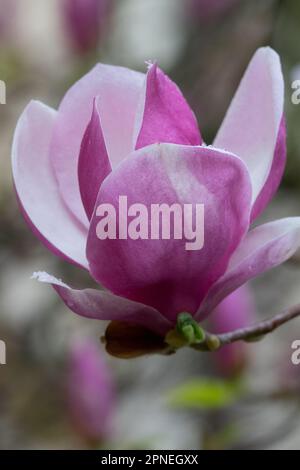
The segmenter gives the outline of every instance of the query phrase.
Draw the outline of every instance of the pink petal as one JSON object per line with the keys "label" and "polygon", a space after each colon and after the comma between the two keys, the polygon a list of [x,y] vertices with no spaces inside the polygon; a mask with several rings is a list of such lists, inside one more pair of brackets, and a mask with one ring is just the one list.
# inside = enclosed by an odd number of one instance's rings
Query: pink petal
{"label": "pink petal", "polygon": [[250,231],[234,253],[227,268],[226,272],[211,289],[199,310],[197,314],[197,319],[201,319],[213,310],[218,303],[225,297],[247,281],[272,268],[281,264],[293,255],[300,245],[300,217],[294,217],[277,220],[257,227]]}
{"label": "pink petal", "polygon": [[248,67],[229,108],[215,140],[214,146],[230,151],[241,157],[245,162],[250,174],[253,193],[253,205],[264,187],[272,168],[277,139],[283,114],[284,94],[284,86],[280,60],[276,52],[269,48],[260,48],[254,55]]}
{"label": "pink petal", "polygon": [[91,120],[85,132],[81,145],[78,166],[78,175],[81,197],[87,215],[89,219],[91,218],[99,189],[102,182],[111,171],[111,167],[107,153],[101,127],[101,121],[98,109],[99,104],[97,99],[95,99]]}
{"label": "pink petal", "polygon": [[64,201],[82,223],[88,227],[88,220],[80,196],[77,168],[81,142],[92,112],[94,98],[99,95],[99,111],[101,115],[101,124],[106,146],[112,167],[118,164],[132,149],[132,145],[134,122],[138,101],[142,87],[144,78],[143,74],[121,67],[98,64],[85,76],[69,89],[61,103],[55,125],[51,147],[51,156],[54,166],[55,172]]}
{"label": "pink petal", "polygon": [[49,146],[55,119],[57,115],[55,111],[41,103],[32,101],[26,108],[19,119],[15,133],[12,152],[12,163],[14,183],[23,214],[30,227],[40,240],[44,243],[46,247],[59,256],[87,268],[87,262],[85,254],[85,249],[87,232],[81,227],[65,206],[60,196],[55,177],[49,158]]}
{"label": "pink petal", "polygon": [[80,316],[91,319],[111,321],[116,320],[123,321],[144,326],[162,335],[173,327],[159,312],[152,307],[117,296],[105,291],[93,289],[85,289],[81,290],[73,289],[54,277],[43,272],[37,272],[32,276],[40,281],[51,284],[68,308]]}
{"label": "pink petal", "polygon": [[138,149],[148,145],[161,142],[166,143],[174,143],[192,145],[200,145],[202,141],[195,116],[187,103],[178,87],[154,64],[150,66],[146,77],[142,103],[137,118],[136,128],[138,133],[135,148]]}
{"label": "pink petal", "polygon": [[159,239],[108,239],[100,240],[97,236],[96,231],[99,220],[96,213],[92,217],[87,246],[87,255],[93,277],[114,293],[153,306],[174,322],[178,313],[184,311],[195,312],[200,302],[210,287],[225,270],[230,257],[248,228],[251,196],[250,182],[246,168],[240,159],[230,154],[223,153],[212,148],[184,146],[169,144],[157,144],[134,152],[113,172],[104,181],[99,192],[96,206],[105,203],[111,204],[118,214],[119,195],[128,197],[128,207],[135,203],[143,204],[151,214],[151,204],[180,204],[181,210],[183,204],[193,204],[195,217],[195,204],[205,204],[204,247],[200,250],[186,251],[186,239]]}
{"label": "pink petal", "polygon": [[251,216],[251,222],[255,220],[263,211],[268,204],[272,199],[278,188],[282,178],[284,172],[286,161],[287,148],[286,147],[286,128],[285,119],[283,115],[279,129],[275,151],[271,169],[266,182],[263,188],[257,198],[253,206]]}

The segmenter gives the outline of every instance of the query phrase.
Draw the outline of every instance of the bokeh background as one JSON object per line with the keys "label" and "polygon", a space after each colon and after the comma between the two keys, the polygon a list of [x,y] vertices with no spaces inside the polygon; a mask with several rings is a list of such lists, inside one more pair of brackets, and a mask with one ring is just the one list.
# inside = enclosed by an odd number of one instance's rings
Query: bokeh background
{"label": "bokeh background", "polygon": [[[145,61],[154,60],[178,83],[197,116],[205,141],[211,142],[248,62],[257,47],[269,44],[281,54],[285,76],[288,137],[288,164],[282,187],[260,221],[300,214],[300,107],[291,103],[291,82],[300,76],[300,2],[292,0],[101,0],[97,15],[74,14],[73,8],[90,8],[91,1],[37,0],[0,0],[0,79],[7,83],[6,103],[0,105],[0,339],[6,341],[7,365],[0,365],[0,449],[72,449],[85,448],[144,449],[265,449],[300,449],[300,367],[291,364],[291,343],[300,337],[300,320],[296,320],[260,342],[239,347],[236,354],[244,359],[241,367],[224,368],[217,355],[184,350],[171,357],[151,356],[128,361],[109,357],[100,342],[105,324],[81,319],[66,309],[51,289],[30,279],[34,271],[45,270],[75,286],[84,287],[91,283],[87,274],[54,258],[32,235],[19,213],[12,185],[10,158],[12,138],[17,119],[29,100],[38,99],[56,108],[69,86],[98,61],[146,71]],[[300,301],[300,263],[290,262],[250,283],[254,316],[264,318]]]}

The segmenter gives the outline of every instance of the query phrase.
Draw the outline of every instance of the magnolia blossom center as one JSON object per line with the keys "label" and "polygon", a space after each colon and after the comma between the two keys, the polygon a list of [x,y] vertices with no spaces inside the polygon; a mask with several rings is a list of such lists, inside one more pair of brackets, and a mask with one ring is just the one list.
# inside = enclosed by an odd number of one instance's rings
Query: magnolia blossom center
{"label": "magnolia blossom center", "polygon": [[204,204],[182,204],[176,203],[169,205],[165,203],[157,204],[151,204],[149,209],[146,205],[139,203],[135,203],[128,206],[127,196],[119,196],[117,210],[111,203],[104,203],[99,205],[96,210],[96,216],[101,218],[96,227],[96,234],[99,240],[112,239],[117,239],[124,240],[129,238],[132,240],[168,240],[172,239],[177,240],[185,240],[185,249],[189,251],[193,251],[202,249],[204,245]]}

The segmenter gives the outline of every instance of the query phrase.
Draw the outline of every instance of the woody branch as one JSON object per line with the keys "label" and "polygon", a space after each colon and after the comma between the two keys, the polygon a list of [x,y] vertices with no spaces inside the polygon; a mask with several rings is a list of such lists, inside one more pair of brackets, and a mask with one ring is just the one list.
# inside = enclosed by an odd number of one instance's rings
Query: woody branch
{"label": "woody branch", "polygon": [[205,332],[205,338],[200,344],[193,344],[193,349],[210,351],[216,350],[225,345],[231,344],[237,341],[244,341],[249,342],[257,340],[267,334],[272,332],[282,325],[299,316],[300,316],[300,304],[295,305],[295,306],[288,308],[281,313],[269,319],[257,323],[248,327],[235,330],[234,331],[218,335]]}

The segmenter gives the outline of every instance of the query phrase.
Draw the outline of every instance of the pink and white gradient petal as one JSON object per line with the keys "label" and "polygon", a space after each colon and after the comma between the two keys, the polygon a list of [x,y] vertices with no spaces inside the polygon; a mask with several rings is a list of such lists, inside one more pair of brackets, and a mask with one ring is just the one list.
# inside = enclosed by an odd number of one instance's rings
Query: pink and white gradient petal
{"label": "pink and white gradient petal", "polygon": [[[277,148],[277,155],[275,151],[278,138],[282,139],[283,129],[279,129],[283,118],[284,92],[284,85],[279,55],[269,47],[257,49],[248,67],[232,101],[215,139],[214,146],[230,151],[240,156],[244,161],[248,169],[251,178],[253,194],[251,203],[255,203],[266,183],[275,187],[279,184],[278,172],[281,176],[281,162],[286,158],[280,153],[285,151],[281,144]],[[268,198],[260,199],[260,206],[268,202]],[[280,172],[277,163],[273,165],[273,159],[279,160]],[[274,185],[273,178],[277,181]],[[259,210],[261,213],[262,206]]]}
{"label": "pink and white gradient petal", "polygon": [[209,314],[226,296],[245,283],[255,277],[281,264],[292,256],[300,246],[300,217],[294,217],[277,220],[257,227],[250,231],[233,254],[225,274],[219,279],[211,289],[196,315],[197,320],[201,320]]}
{"label": "pink and white gradient petal", "polygon": [[15,133],[13,142],[12,159],[13,179],[22,213],[33,231],[49,250],[66,260],[71,261],[87,269],[88,265],[85,253],[87,231],[80,225],[72,214],[66,207],[60,195],[57,183],[49,157],[49,147],[57,112],[40,102],[32,101],[26,108],[19,119]]}
{"label": "pink and white gradient petal", "polygon": [[274,156],[271,169],[266,182],[263,187],[254,204],[252,208],[251,218],[251,222],[255,220],[263,211],[268,204],[274,196],[279,186],[284,172],[286,161],[287,154],[286,137],[286,127],[285,118],[283,117],[281,121]]}
{"label": "pink and white gradient petal", "polygon": [[80,147],[84,133],[89,123],[92,112],[94,98],[99,97],[99,109],[103,134],[111,165],[115,166],[132,151],[132,145],[134,122],[144,78],[144,74],[121,67],[99,64],[70,88],[60,104],[51,142],[51,157],[61,193],[65,202],[82,224],[87,227],[88,221],[81,199],[80,194],[77,170]]}
{"label": "pink and white gradient petal", "polygon": [[172,324],[157,311],[152,307],[117,296],[109,292],[89,288],[84,290],[73,289],[58,279],[44,272],[37,272],[33,274],[32,278],[44,283],[51,284],[59,296],[70,310],[83,317],[91,319],[111,321],[115,320],[128,322],[130,324],[137,324],[150,329],[163,336],[172,328]]}

